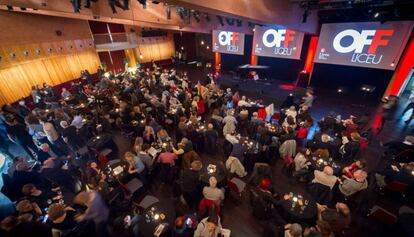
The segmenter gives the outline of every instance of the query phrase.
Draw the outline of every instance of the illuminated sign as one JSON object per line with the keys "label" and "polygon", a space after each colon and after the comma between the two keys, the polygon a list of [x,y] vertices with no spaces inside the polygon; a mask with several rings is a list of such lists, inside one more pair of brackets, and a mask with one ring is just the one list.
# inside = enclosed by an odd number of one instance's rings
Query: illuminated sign
{"label": "illuminated sign", "polygon": [[283,28],[271,27],[264,27],[256,26],[255,29],[253,41],[253,53],[258,56],[262,56],[275,57],[295,59],[300,59],[300,55],[304,36],[304,33],[302,32],[292,30]]}
{"label": "illuminated sign", "polygon": [[227,53],[232,54],[236,54],[243,55],[244,53],[244,34],[242,33],[227,31],[215,31],[214,29],[213,34],[213,52]]}
{"label": "illuminated sign", "polygon": [[389,22],[382,24],[379,22],[324,24],[322,27],[316,54],[314,62],[321,63],[336,64],[394,70],[404,49],[413,26],[413,22],[405,21],[400,22]]}

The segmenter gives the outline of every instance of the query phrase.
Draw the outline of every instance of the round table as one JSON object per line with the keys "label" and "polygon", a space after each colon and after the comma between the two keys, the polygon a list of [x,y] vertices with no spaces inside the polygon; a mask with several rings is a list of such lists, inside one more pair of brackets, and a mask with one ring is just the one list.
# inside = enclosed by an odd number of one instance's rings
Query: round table
{"label": "round table", "polygon": [[114,151],[118,150],[117,149],[116,144],[113,142],[111,134],[100,134],[96,136],[95,136],[88,140],[87,145],[88,147],[92,147],[98,150],[102,150],[106,148],[110,148]]}
{"label": "round table", "polygon": [[[224,165],[219,161],[217,160],[209,159],[211,160],[207,160],[203,161],[203,166],[201,170],[200,171],[200,178],[203,184],[205,185],[209,185],[209,181],[210,177],[214,176],[217,180],[217,187],[221,188],[226,186],[226,173]],[[212,166],[215,166],[215,172],[211,172],[208,168]]]}
{"label": "round table", "polygon": [[[282,211],[283,216],[288,223],[303,223],[312,224],[315,222],[317,215],[317,208],[316,203],[312,197],[308,194],[304,192],[300,193],[294,193],[292,198],[291,196],[288,200],[283,200],[281,205]],[[294,202],[294,197],[299,198],[297,197],[302,196],[302,205],[299,205],[299,202]]]}
{"label": "round table", "polygon": [[341,174],[342,168],[339,164],[335,162],[332,158],[326,159],[314,157],[313,157],[308,161],[311,163],[311,167],[312,167],[316,170],[323,171],[323,169],[327,166],[333,167],[332,168],[333,170],[335,175]]}
{"label": "round table", "polygon": [[[154,233],[158,225],[163,223],[169,225],[169,228],[173,228],[175,219],[175,210],[173,201],[169,200],[161,200],[156,203],[145,209],[139,221],[139,230],[142,236],[154,236]],[[168,229],[164,228],[164,231]]]}

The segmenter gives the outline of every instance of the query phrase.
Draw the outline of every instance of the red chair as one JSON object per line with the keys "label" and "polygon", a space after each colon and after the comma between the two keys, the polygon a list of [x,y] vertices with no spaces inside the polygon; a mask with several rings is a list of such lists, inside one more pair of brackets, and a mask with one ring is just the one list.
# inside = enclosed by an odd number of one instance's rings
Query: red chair
{"label": "red chair", "polygon": [[219,215],[221,210],[219,205],[212,200],[211,200],[204,198],[200,201],[199,205],[198,214],[198,216],[201,220],[211,208],[214,208],[217,215]]}
{"label": "red chair", "polygon": [[244,190],[245,190],[246,185],[247,184],[240,179],[235,177],[230,180],[228,180],[227,184],[230,190],[235,193],[241,197]]}
{"label": "red chair", "polygon": [[370,218],[371,218],[384,224],[391,225],[396,223],[397,222],[397,218],[396,215],[395,215],[390,212],[379,206],[375,205],[371,210],[370,215],[369,213]]}
{"label": "red chair", "polygon": [[407,189],[408,185],[404,183],[397,181],[392,181],[388,183],[387,184],[385,188],[390,191],[393,192],[399,193],[404,195]]}

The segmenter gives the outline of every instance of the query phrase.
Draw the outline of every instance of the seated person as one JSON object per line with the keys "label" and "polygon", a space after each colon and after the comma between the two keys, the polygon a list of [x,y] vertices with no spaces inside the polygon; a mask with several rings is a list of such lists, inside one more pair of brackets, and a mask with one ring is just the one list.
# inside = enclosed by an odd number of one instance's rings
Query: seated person
{"label": "seated person", "polygon": [[193,237],[194,235],[195,224],[197,224],[197,220],[195,218],[194,220],[190,217],[182,216],[180,216],[176,218],[174,223],[175,225],[174,229],[175,235],[173,236],[180,237]]}
{"label": "seated person", "polygon": [[354,172],[354,177],[350,179],[345,176],[345,180],[340,182],[339,187],[338,185],[339,190],[343,195],[347,197],[352,195],[357,192],[365,189],[368,187],[367,174],[365,171],[361,170],[356,170],[358,171]]}
{"label": "seated person", "polygon": [[98,188],[99,182],[106,179],[106,177],[102,170],[98,167],[97,163],[93,161],[88,161],[85,173],[86,175],[86,181],[89,188],[97,190],[96,189]]}
{"label": "seated person", "polygon": [[334,174],[333,176],[333,171],[332,167],[328,166],[325,166],[323,170],[324,171],[315,170],[314,173],[315,177],[312,182],[313,183],[318,183],[327,186],[331,189],[333,188],[336,183],[338,179]]}
{"label": "seated person", "polygon": [[294,159],[295,171],[294,175],[298,176],[302,176],[307,174],[310,172],[308,166],[310,165],[309,158],[311,154],[311,151],[308,149],[303,149],[302,147],[296,155]]}
{"label": "seated person", "polygon": [[61,199],[62,197],[56,192],[60,189],[59,188],[51,189],[52,190],[39,189],[34,185],[30,183],[29,184],[25,184],[22,188],[22,192],[25,196],[27,200],[37,203],[42,210],[50,205],[53,201],[57,201]]}
{"label": "seated person", "polygon": [[343,174],[349,178],[353,178],[353,176],[354,172],[365,167],[365,161],[356,161],[347,166],[342,170]]}
{"label": "seated person", "polygon": [[321,220],[327,222],[330,226],[333,232],[339,232],[349,227],[349,226],[351,222],[351,215],[349,207],[344,203],[339,202],[335,204],[335,208],[328,208],[327,206],[323,205],[318,205],[317,203],[318,209],[318,220]]}
{"label": "seated person", "polygon": [[171,139],[168,134],[166,130],[162,128],[158,131],[157,135],[158,141],[161,143],[165,143],[171,141]]}
{"label": "seated person", "polygon": [[302,227],[300,224],[296,223],[291,224],[279,225],[282,223],[277,223],[276,225],[272,223],[269,223],[265,228],[264,232],[263,237],[302,237],[303,231]]}
{"label": "seated person", "polygon": [[213,201],[218,205],[224,200],[224,193],[222,189],[217,188],[217,180],[213,175],[209,180],[209,186],[207,186],[203,188],[203,192],[204,198]]}
{"label": "seated person", "polygon": [[67,232],[71,230],[77,226],[77,223],[75,219],[76,211],[70,207],[66,207],[62,204],[53,204],[49,206],[48,211],[48,222],[47,222],[49,226],[62,232],[62,233]]}
{"label": "seated person", "polygon": [[195,231],[193,236],[196,237],[219,237],[221,234],[222,227],[220,221],[220,217],[216,214],[210,214],[209,217],[202,219],[198,225]]}
{"label": "seated person", "polygon": [[124,157],[128,164],[128,174],[132,175],[136,175],[144,184],[146,180],[145,167],[145,166],[141,159],[139,159],[139,157],[135,155],[131,152],[126,152],[124,156]]}
{"label": "seated person", "polygon": [[334,234],[329,224],[329,223],[326,222],[322,220],[318,220],[317,219],[316,224],[314,227],[306,228],[303,233],[303,236],[307,237],[316,236],[330,237],[334,237]]}
{"label": "seated person", "polygon": [[25,214],[30,214],[32,215],[32,219],[36,221],[40,219],[43,214],[42,211],[39,206],[35,202],[31,202],[28,200],[23,200],[19,202],[18,202],[16,206],[16,211],[17,211],[19,216]]}

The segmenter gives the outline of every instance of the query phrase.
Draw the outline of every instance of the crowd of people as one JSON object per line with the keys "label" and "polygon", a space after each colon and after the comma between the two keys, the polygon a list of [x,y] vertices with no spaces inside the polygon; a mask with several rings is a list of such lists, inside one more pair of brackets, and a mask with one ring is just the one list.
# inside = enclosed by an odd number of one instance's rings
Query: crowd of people
{"label": "crowd of people", "polygon": [[[186,236],[203,237],[230,236],[229,231],[221,222],[226,216],[223,205],[238,205],[226,202],[234,191],[244,195],[248,193],[253,201],[254,216],[268,220],[263,227],[263,236],[319,236],[330,237],[350,229],[352,207],[361,208],[361,202],[354,201],[366,197],[367,193],[379,192],[391,183],[403,183],[409,191],[414,181],[414,167],[410,151],[414,149],[414,140],[411,135],[401,142],[397,141],[384,144],[387,149],[382,169],[370,170],[362,153],[373,139],[373,131],[367,128],[368,120],[365,116],[342,119],[340,115],[330,112],[318,123],[311,117],[315,91],[309,87],[301,99],[290,94],[278,108],[257,98],[249,98],[229,88],[222,89],[211,74],[197,82],[189,79],[186,73],[179,73],[174,69],[160,69],[154,64],[152,68],[129,70],[117,76],[101,70],[97,81],[87,72],[82,72],[83,80],[71,82],[70,87],[61,89],[60,93],[47,84],[33,87],[31,102],[23,100],[14,105],[7,104],[2,107],[1,116],[9,140],[21,148],[31,158],[15,157],[8,151],[7,143],[2,144],[1,151],[12,159],[8,172],[3,174],[2,196],[12,203],[1,207],[1,229],[4,236],[72,236],[146,236],[142,227],[149,224],[148,207],[137,203],[155,187],[171,186],[176,200],[186,206],[185,211],[176,211],[172,223],[155,225],[154,236]],[[274,166],[282,163],[282,173],[300,185],[305,184],[309,197],[293,194],[291,190],[275,191]],[[127,152],[122,151],[114,141],[114,136],[124,136],[129,142]],[[301,209],[292,217],[298,197]],[[319,127],[314,136],[308,137],[311,127]],[[406,194],[406,205],[411,206],[411,196]],[[157,214],[156,220],[166,216]],[[138,184],[136,188],[131,188],[131,183]],[[395,162],[402,165],[398,169]],[[160,203],[162,197],[156,197]]]}

